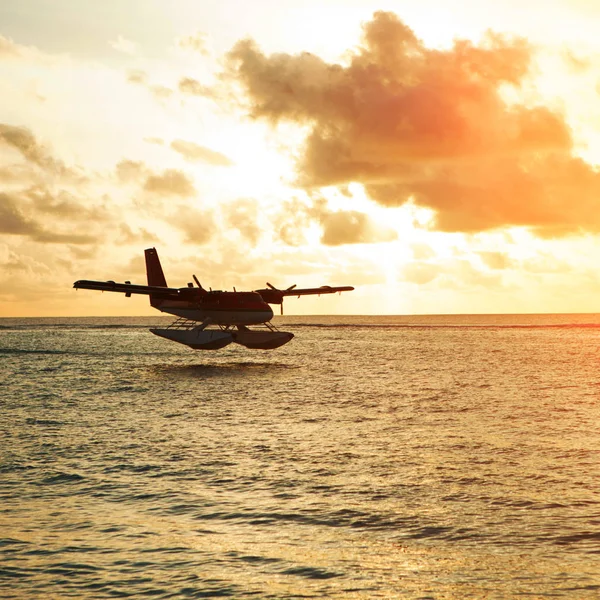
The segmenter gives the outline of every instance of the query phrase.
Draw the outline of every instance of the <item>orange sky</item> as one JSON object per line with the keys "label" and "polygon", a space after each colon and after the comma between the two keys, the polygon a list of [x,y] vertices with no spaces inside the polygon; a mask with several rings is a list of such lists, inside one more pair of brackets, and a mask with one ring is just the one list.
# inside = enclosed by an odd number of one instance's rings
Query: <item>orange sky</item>
{"label": "orange sky", "polygon": [[288,314],[340,313],[370,314],[530,312],[597,312],[599,304],[600,158],[600,4],[582,1],[441,1],[299,0],[242,2],[111,0],[104,2],[5,0],[0,6],[0,316],[153,314],[145,299],[72,290],[73,281],[81,278],[144,281],[143,248],[157,247],[170,285],[185,285],[194,272],[205,286],[215,289],[256,289],[268,281],[278,286],[355,285],[355,292],[334,297],[291,299],[285,304]]}

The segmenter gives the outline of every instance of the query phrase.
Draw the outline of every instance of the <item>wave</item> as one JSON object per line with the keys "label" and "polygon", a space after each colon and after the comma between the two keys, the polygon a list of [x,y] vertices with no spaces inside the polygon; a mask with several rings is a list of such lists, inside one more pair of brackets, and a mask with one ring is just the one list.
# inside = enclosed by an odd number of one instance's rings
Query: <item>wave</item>
{"label": "wave", "polygon": [[93,324],[53,323],[43,324],[38,323],[34,324],[26,324],[4,325],[0,325],[0,330],[12,331],[46,329],[75,330],[111,330],[130,329],[134,330],[139,329],[147,329],[151,327],[161,325],[156,323],[140,324]]}
{"label": "wave", "polygon": [[60,472],[49,476],[41,480],[39,484],[46,485],[64,484],[73,483],[78,483],[85,480],[84,477],[76,473],[69,473]]}
{"label": "wave", "polygon": [[0,348],[0,355],[16,355],[23,354],[27,355],[31,354],[48,355],[58,355],[75,354],[71,351],[57,350],[42,350],[28,349],[6,348]]}
{"label": "wave", "polygon": [[[356,329],[379,330],[414,329],[593,329],[600,329],[600,314],[546,314],[516,315],[427,315],[367,316],[326,316],[275,318],[274,324],[283,329],[303,329],[307,328],[328,329]],[[139,331],[169,323],[174,319],[164,316],[155,318],[149,317],[92,318],[84,317],[77,317],[61,319],[46,318],[0,319],[0,331],[38,330],[75,331]]]}
{"label": "wave", "polygon": [[[348,329],[353,330],[357,329],[380,330],[415,329],[435,330],[448,329],[481,329],[490,330],[525,329],[600,329],[600,323],[573,323],[551,324],[491,324],[479,323],[475,324],[459,323],[441,323],[437,324],[427,323],[401,323],[391,324],[369,323],[289,323],[283,324],[277,323],[278,328],[282,330],[305,329],[309,328],[343,330]],[[66,331],[71,330],[99,331],[106,330],[146,330],[162,324],[132,325],[53,325],[0,326],[0,331],[14,331],[44,329],[58,329]]]}
{"label": "wave", "polygon": [[298,328],[341,329],[371,329],[384,330],[407,329],[509,329],[600,329],[600,323],[573,323],[551,324],[488,324],[482,323],[472,324],[462,323],[458,324],[444,323],[435,324],[429,323],[390,323],[386,324],[370,323],[291,323],[289,324],[281,325],[280,328],[292,329]]}

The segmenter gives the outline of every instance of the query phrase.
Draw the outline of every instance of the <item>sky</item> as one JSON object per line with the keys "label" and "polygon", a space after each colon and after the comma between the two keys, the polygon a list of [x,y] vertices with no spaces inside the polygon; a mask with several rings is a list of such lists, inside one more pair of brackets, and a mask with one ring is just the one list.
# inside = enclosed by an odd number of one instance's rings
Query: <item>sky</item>
{"label": "sky", "polygon": [[206,288],[246,290],[274,286],[354,285],[355,291],[340,295],[286,300],[286,314],[406,314],[600,312],[600,4],[595,0],[457,0],[389,1],[353,0],[103,0],[2,0],[0,14],[0,317],[153,315],[147,299],[72,289],[75,279],[145,282],[143,249],[157,247],[169,286],[185,286],[194,273]]}

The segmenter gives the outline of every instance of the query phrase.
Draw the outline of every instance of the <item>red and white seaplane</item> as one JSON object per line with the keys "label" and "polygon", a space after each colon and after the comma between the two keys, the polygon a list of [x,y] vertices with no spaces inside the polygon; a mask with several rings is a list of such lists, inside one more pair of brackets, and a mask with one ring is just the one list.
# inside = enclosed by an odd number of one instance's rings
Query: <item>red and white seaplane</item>
{"label": "red and white seaplane", "polygon": [[[269,321],[274,317],[270,304],[279,304],[283,310],[283,299],[287,296],[318,295],[354,290],[352,286],[346,286],[297,289],[295,285],[281,291],[267,282],[267,288],[248,292],[208,291],[202,287],[195,275],[193,277],[197,287],[190,283],[181,288],[168,288],[156,248],[145,249],[145,256],[148,285],[138,285],[127,282],[79,280],[74,283],[74,288],[125,293],[126,297],[136,294],[149,295],[151,306],[161,311],[177,316],[177,320],[165,328],[151,328],[151,332],[159,336],[188,346],[194,349],[218,349],[234,342],[253,349],[273,349],[284,345],[294,337],[292,333],[280,331]],[[249,325],[263,326],[259,329],[249,329]]]}

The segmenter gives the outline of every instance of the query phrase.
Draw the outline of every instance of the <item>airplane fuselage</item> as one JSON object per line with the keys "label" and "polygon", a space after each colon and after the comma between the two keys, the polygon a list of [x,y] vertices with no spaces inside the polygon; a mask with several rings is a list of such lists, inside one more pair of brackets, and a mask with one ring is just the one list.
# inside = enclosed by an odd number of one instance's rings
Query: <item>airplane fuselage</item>
{"label": "airplane fuselage", "polygon": [[269,322],[273,316],[273,311],[257,292],[223,292],[219,291],[199,293],[195,290],[198,299],[190,301],[152,299],[152,306],[160,311],[190,320],[203,322],[208,321],[216,325],[254,325]]}

